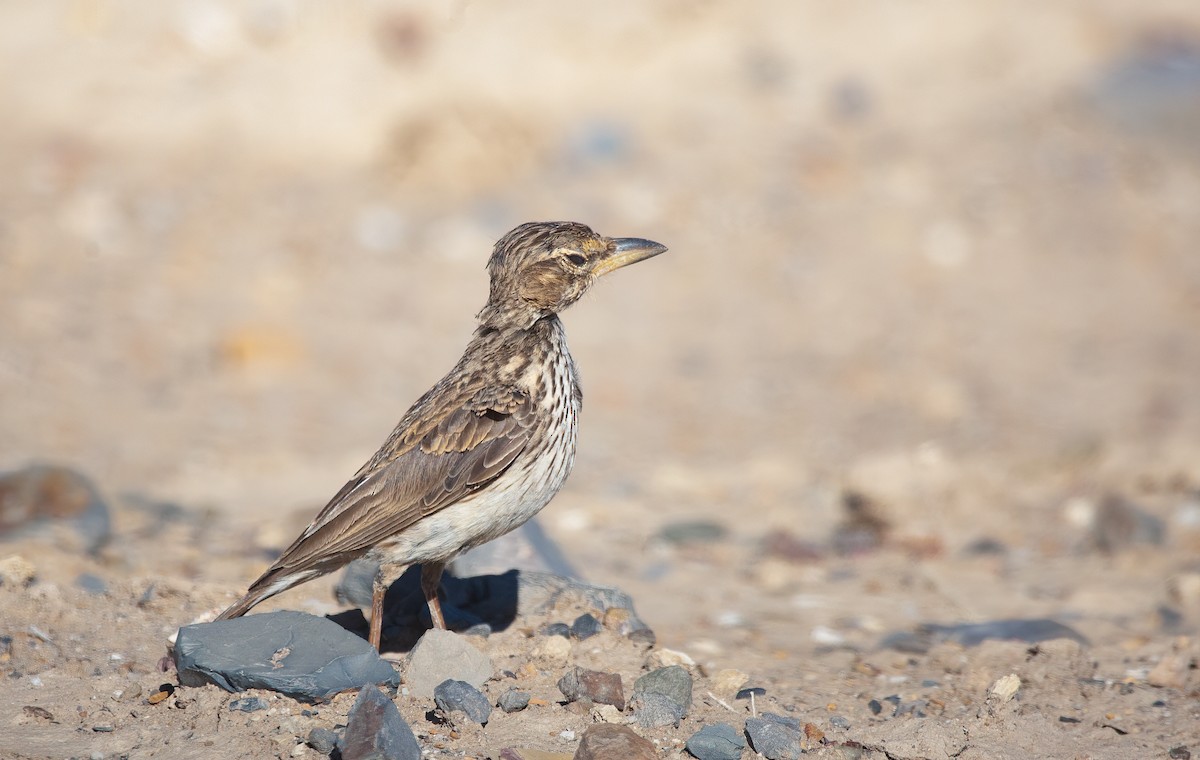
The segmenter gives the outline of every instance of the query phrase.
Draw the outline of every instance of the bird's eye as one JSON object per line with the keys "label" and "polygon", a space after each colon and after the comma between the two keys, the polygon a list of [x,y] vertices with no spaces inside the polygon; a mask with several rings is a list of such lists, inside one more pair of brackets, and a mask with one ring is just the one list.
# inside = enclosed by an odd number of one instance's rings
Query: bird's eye
{"label": "bird's eye", "polygon": [[566,256],[567,260],[576,267],[582,267],[588,261],[584,255],[577,253],[573,253]]}

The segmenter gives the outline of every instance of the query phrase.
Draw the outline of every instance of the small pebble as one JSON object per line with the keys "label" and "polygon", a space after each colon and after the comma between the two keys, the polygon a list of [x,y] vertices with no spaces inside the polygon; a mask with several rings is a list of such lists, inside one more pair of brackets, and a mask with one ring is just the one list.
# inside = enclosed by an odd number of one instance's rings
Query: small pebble
{"label": "small pebble", "polygon": [[114,726],[111,724],[100,724],[92,726],[92,730],[95,732],[105,733],[109,733],[114,731]]}
{"label": "small pebble", "polygon": [[583,640],[600,633],[603,628],[602,623],[590,614],[586,613],[581,615],[574,621],[569,630],[571,636],[579,640]]}
{"label": "small pebble", "polygon": [[646,665],[650,670],[676,665],[682,666],[691,670],[697,667],[694,659],[684,652],[664,648],[654,650],[646,657]]}
{"label": "small pebble", "polygon": [[270,708],[268,702],[264,699],[256,696],[236,699],[232,700],[228,705],[228,709],[232,711],[253,712]]}
{"label": "small pebble", "polygon": [[448,715],[453,712],[462,712],[471,720],[485,726],[490,716],[492,707],[487,699],[480,691],[470,684],[463,681],[453,680],[446,680],[434,689],[434,699],[439,709]]}
{"label": "small pebble", "polygon": [[555,622],[543,626],[539,633],[544,636],[558,636],[566,638],[571,636],[572,630],[570,626],[562,622]]}
{"label": "small pebble", "polygon": [[741,733],[728,724],[719,723],[704,726],[687,739],[685,747],[688,751],[699,760],[740,760],[746,743]]}
{"label": "small pebble", "polygon": [[1181,745],[1170,749],[1167,756],[1172,760],[1191,760],[1192,755],[1187,746]]}
{"label": "small pebble", "polygon": [[712,681],[713,691],[719,695],[733,695],[739,692],[744,686],[749,679],[748,675],[740,670],[732,669],[722,669],[715,674]]}
{"label": "small pebble", "polygon": [[499,696],[497,704],[505,713],[513,713],[525,709],[529,703],[532,695],[529,692],[521,691],[514,689],[509,689]]}
{"label": "small pebble", "polygon": [[532,656],[536,661],[552,667],[561,667],[568,662],[571,651],[571,644],[567,639],[561,636],[548,636],[541,639],[533,649]]}
{"label": "small pebble", "polygon": [[835,715],[830,718],[829,722],[832,727],[844,731],[849,729],[851,725],[850,721],[843,716]]}
{"label": "small pebble", "polygon": [[78,576],[75,581],[76,586],[89,594],[98,596],[106,594],[108,590],[108,586],[106,581],[98,576],[90,573],[83,573]]}
{"label": "small pebble", "polygon": [[880,715],[882,711],[882,705],[877,699],[873,699],[868,702],[868,707],[873,715]]}
{"label": "small pebble", "polygon": [[583,699],[589,699],[593,702],[613,705],[620,709],[624,709],[625,705],[622,683],[619,675],[615,674],[588,670],[576,666],[573,670],[567,672],[558,682],[558,688],[568,700],[573,702]]}

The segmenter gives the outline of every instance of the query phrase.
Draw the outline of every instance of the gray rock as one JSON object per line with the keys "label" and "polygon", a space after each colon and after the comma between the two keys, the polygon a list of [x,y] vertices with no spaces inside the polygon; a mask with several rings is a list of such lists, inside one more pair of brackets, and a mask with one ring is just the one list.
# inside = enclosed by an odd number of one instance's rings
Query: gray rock
{"label": "gray rock", "polygon": [[[801,746],[801,735],[798,722],[767,713],[760,718],[747,718],[745,729],[750,741],[750,745],[754,750],[769,760],[799,760],[802,753]],[[795,722],[795,729],[789,724]]]}
{"label": "gray rock", "polygon": [[845,731],[851,727],[851,723],[846,717],[838,715],[830,717],[829,722],[832,727],[836,729]]}
{"label": "gray rock", "polygon": [[248,697],[232,700],[228,705],[228,709],[232,711],[253,712],[268,709],[269,703],[264,699],[260,697]]}
{"label": "gray rock", "polygon": [[561,677],[557,684],[559,689],[568,700],[573,702],[586,699],[595,703],[610,704],[623,711],[625,705],[622,682],[618,674],[587,670],[577,666]]}
{"label": "gray rock", "polygon": [[699,760],[740,760],[746,743],[742,735],[733,727],[727,724],[721,723],[705,726],[688,738],[685,746],[688,752]]}
{"label": "gray rock", "polygon": [[681,717],[686,715],[691,708],[693,684],[691,675],[687,669],[679,665],[674,665],[657,669],[640,677],[635,683],[633,690],[633,698],[644,697],[650,694],[659,694],[665,696],[677,705],[681,712]]}
{"label": "gray rock", "polygon": [[311,729],[306,739],[306,743],[320,754],[326,755],[330,755],[337,746],[339,741],[339,735],[334,731],[326,728],[316,727]]}
{"label": "gray rock", "polygon": [[574,621],[569,630],[571,636],[579,640],[583,640],[600,633],[603,629],[602,623],[590,614],[586,613],[581,615]]}
{"label": "gray rock", "polygon": [[300,612],[280,611],[187,626],[180,629],[173,653],[181,685],[201,686],[210,682],[229,691],[259,688],[280,692],[302,701],[321,701],[339,692],[371,684],[400,685],[397,673],[368,643],[329,620]]}
{"label": "gray rock", "polygon": [[535,572],[522,572],[518,579],[518,590],[519,600],[518,615],[536,615],[545,613],[560,605],[567,607],[574,605],[581,607],[607,611],[612,608],[627,610],[629,614],[626,628],[621,633],[629,638],[640,642],[653,643],[655,635],[648,625],[637,616],[631,596],[617,588],[587,584],[570,578]]}
{"label": "gray rock", "polygon": [[376,687],[368,686],[363,688],[347,717],[347,726],[338,746],[343,760],[421,760],[422,754],[421,748],[411,730],[392,701]]}
{"label": "gray rock", "polygon": [[631,702],[634,712],[634,716],[640,726],[644,728],[657,728],[669,726],[678,726],[685,714],[684,708],[667,695],[656,692],[640,693],[632,698]]}
{"label": "gray rock", "polygon": [[532,695],[529,692],[521,691],[514,689],[510,689],[501,694],[496,704],[506,713],[516,712],[525,709],[528,705]]}
{"label": "gray rock", "polygon": [[460,680],[446,680],[437,686],[434,691],[434,700],[438,708],[446,715],[456,711],[464,713],[469,719],[482,725],[486,725],[490,717],[492,707],[487,698],[480,691],[470,684]]}
{"label": "gray rock", "polygon": [[913,632],[900,632],[888,635],[881,642],[879,646],[905,652],[923,654],[929,651],[934,645],[945,642],[957,643],[965,647],[975,646],[986,640],[1012,640],[1034,643],[1056,639],[1070,639],[1086,645],[1087,639],[1070,627],[1049,619],[1009,619],[978,623],[945,625],[931,624],[922,624]]}
{"label": "gray rock", "polygon": [[432,629],[424,634],[410,653],[405,674],[405,682],[414,697],[433,697],[435,688],[444,681],[451,680],[463,681],[477,689],[492,676],[493,668],[490,658],[470,643],[464,636],[448,631]]}

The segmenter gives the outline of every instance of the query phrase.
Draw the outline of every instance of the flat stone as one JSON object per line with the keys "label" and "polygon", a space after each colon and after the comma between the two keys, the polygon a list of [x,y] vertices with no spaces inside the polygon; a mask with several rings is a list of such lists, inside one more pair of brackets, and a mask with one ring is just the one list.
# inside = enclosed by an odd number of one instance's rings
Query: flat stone
{"label": "flat stone", "polygon": [[680,708],[682,717],[688,713],[692,704],[693,681],[690,672],[682,665],[672,665],[649,672],[636,680],[633,690],[633,698],[653,694],[660,694],[668,698]]}
{"label": "flat stone", "polygon": [[577,666],[561,677],[557,684],[559,689],[568,700],[572,702],[587,699],[595,703],[610,704],[623,711],[625,705],[622,682],[618,674],[587,670]]}
{"label": "flat stone", "polygon": [[368,686],[363,688],[348,715],[346,729],[339,743],[340,754],[343,760],[421,760],[422,754],[421,748],[411,730],[392,701],[375,686]]}
{"label": "flat stone", "polygon": [[908,653],[925,654],[937,644],[948,642],[967,647],[976,646],[987,640],[1008,640],[1035,643],[1057,639],[1070,639],[1082,644],[1088,644],[1087,639],[1072,628],[1050,619],[1006,619],[979,623],[943,625],[935,624],[922,624],[913,632],[900,632],[888,635],[880,643],[881,648],[889,648]]}
{"label": "flat stone", "polygon": [[262,688],[282,693],[302,701],[322,701],[337,693],[371,684],[400,685],[397,673],[368,643],[327,619],[295,611],[279,611],[182,627],[179,631],[173,655],[181,685],[198,686],[212,683],[228,691]]}
{"label": "flat stone", "polygon": [[405,682],[411,695],[419,697],[433,697],[435,688],[444,681],[451,680],[463,681],[477,689],[493,675],[493,666],[489,657],[474,646],[463,636],[446,630],[432,629],[424,634],[411,651],[404,675]]}
{"label": "flat stone", "polygon": [[699,760],[740,760],[746,743],[741,733],[732,726],[722,723],[704,726],[688,738],[685,746],[688,751]]}
{"label": "flat stone", "polygon": [[667,695],[656,692],[642,692],[632,698],[631,702],[638,725],[644,728],[657,728],[669,726],[678,726],[685,714],[684,708]]}
{"label": "flat stone", "polygon": [[477,688],[466,682],[459,680],[446,680],[434,689],[434,700],[438,708],[448,715],[453,712],[462,712],[471,720],[485,726],[490,716],[492,707],[487,698]]}
{"label": "flat stone", "polygon": [[496,705],[506,713],[510,713],[519,711],[525,709],[528,705],[531,698],[531,693],[514,689],[509,689],[500,695]]}
{"label": "flat stone", "polygon": [[795,729],[785,721],[776,720],[783,717],[765,713],[761,718],[748,718],[745,727],[752,749],[770,760],[799,760],[802,753],[801,744],[802,735],[797,720]]}
{"label": "flat stone", "polygon": [[653,744],[626,726],[605,723],[589,726],[584,733],[572,760],[659,760],[659,755]]}

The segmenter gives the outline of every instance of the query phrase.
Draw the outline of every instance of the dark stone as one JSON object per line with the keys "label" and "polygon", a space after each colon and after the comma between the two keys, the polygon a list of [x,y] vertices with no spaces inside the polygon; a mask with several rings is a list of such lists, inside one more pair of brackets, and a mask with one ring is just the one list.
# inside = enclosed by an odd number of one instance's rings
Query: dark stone
{"label": "dark stone", "polygon": [[914,654],[924,654],[937,644],[945,642],[956,643],[965,647],[975,646],[986,640],[1011,640],[1034,643],[1056,639],[1070,639],[1086,645],[1088,640],[1070,627],[1049,619],[1011,619],[979,623],[946,625],[922,624],[913,632],[901,632],[888,635],[880,643],[881,647]]}
{"label": "dark stone", "polygon": [[337,746],[339,741],[339,736],[335,731],[325,728],[316,727],[310,730],[306,740],[307,744],[320,754],[326,755],[330,755]]}
{"label": "dark stone", "polygon": [[1191,760],[1192,754],[1186,745],[1180,745],[1170,749],[1168,752],[1168,757],[1172,760]]}
{"label": "dark stone", "polygon": [[876,699],[871,699],[868,703],[868,707],[873,715],[880,715],[882,711],[882,704]]}
{"label": "dark stone", "polygon": [[228,709],[234,711],[251,712],[268,709],[269,703],[265,699],[258,696],[235,699],[228,704]]}
{"label": "dark stone", "polygon": [[743,736],[732,726],[722,723],[704,726],[686,740],[686,750],[699,760],[741,760],[743,749],[747,746]]}
{"label": "dark stone", "polygon": [[487,698],[480,691],[470,684],[460,680],[446,680],[434,689],[434,700],[438,708],[447,715],[456,711],[462,712],[471,720],[485,726],[489,719],[492,708]]}
{"label": "dark stone", "polygon": [[761,718],[750,718],[746,720],[746,733],[754,750],[769,760],[799,760],[802,753],[801,744],[802,735],[797,720],[794,728],[788,723],[773,719],[783,717],[764,713]]}
{"label": "dark stone", "polygon": [[516,712],[525,709],[528,705],[532,695],[529,692],[521,691],[514,689],[510,689],[501,694],[496,704],[506,713]]}
{"label": "dark stone", "polygon": [[740,690],[736,693],[735,698],[737,700],[749,700],[753,695],[754,698],[765,696],[767,692],[763,687],[748,687]]}
{"label": "dark stone", "polygon": [[560,636],[568,639],[571,635],[571,627],[565,623],[561,622],[547,623],[539,632],[543,636]]}
{"label": "dark stone", "polygon": [[590,614],[586,613],[581,615],[574,621],[569,630],[571,636],[579,640],[583,640],[600,633],[603,629],[602,623]]}
{"label": "dark stone", "polygon": [[392,701],[374,685],[363,688],[347,717],[347,726],[338,746],[342,760],[422,760],[421,748],[411,730]]}
{"label": "dark stone", "polygon": [[616,674],[587,670],[577,666],[561,677],[557,685],[561,692],[571,702],[587,699],[595,703],[610,704],[623,711],[625,703],[621,678]]}
{"label": "dark stone", "polygon": [[180,682],[183,686],[200,686],[211,683],[229,691],[259,688],[280,692],[302,701],[321,701],[339,692],[371,684],[400,685],[397,673],[368,643],[328,620],[299,612],[279,611],[208,623],[186,626],[180,629],[173,654]]}
{"label": "dark stone", "polygon": [[648,740],[640,736],[626,726],[602,723],[589,726],[585,731],[572,760],[651,760],[659,760],[659,755],[653,744]]}

